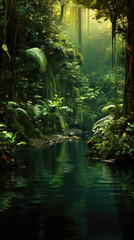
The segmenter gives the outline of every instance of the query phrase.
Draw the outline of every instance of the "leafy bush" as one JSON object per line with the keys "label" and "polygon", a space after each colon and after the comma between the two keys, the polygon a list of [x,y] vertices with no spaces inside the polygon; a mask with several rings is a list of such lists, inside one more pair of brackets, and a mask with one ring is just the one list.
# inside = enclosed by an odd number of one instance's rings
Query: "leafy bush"
{"label": "leafy bush", "polygon": [[7,130],[5,129],[7,128],[5,124],[1,123],[0,124],[0,156],[1,154],[0,159],[0,165],[3,165],[4,162],[4,166],[12,164],[14,164],[14,160],[12,155],[13,153],[14,148],[22,145],[26,145],[27,143],[23,141],[19,141],[18,143],[17,138],[18,133],[19,135],[19,131],[15,132],[17,133],[10,132]]}

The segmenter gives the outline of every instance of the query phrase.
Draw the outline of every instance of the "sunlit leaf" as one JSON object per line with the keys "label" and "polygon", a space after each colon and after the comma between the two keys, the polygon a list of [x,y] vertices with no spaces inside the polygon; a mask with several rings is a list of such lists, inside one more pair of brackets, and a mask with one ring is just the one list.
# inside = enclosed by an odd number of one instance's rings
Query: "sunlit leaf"
{"label": "sunlit leaf", "polygon": [[73,112],[73,109],[72,109],[67,106],[62,106],[64,107],[60,107],[60,110],[64,110],[68,112]]}
{"label": "sunlit leaf", "polygon": [[26,116],[28,116],[27,112],[23,109],[21,108],[18,108],[14,109],[15,111]]}
{"label": "sunlit leaf", "polygon": [[6,44],[3,44],[2,47],[3,50],[7,52],[8,50],[8,48]]}
{"label": "sunlit leaf", "polygon": [[11,60],[11,57],[8,51],[8,48],[6,44],[4,44],[3,43],[2,48],[7,54],[10,60]]}
{"label": "sunlit leaf", "polygon": [[4,124],[0,123],[0,128],[5,128],[7,126]]}
{"label": "sunlit leaf", "polygon": [[109,110],[109,109],[113,110],[117,107],[114,105],[110,105],[108,106],[104,106],[106,107],[102,108],[102,112],[105,112]]}
{"label": "sunlit leaf", "polygon": [[45,111],[44,109],[42,113],[45,117],[45,115],[49,114],[49,112],[46,108]]}
{"label": "sunlit leaf", "polygon": [[16,109],[14,108],[19,107],[19,104],[13,101],[8,101],[7,106],[8,109]]}
{"label": "sunlit leaf", "polygon": [[40,66],[41,71],[45,72],[46,71],[47,63],[47,59],[44,53],[41,49],[37,48],[31,48],[27,50],[26,51],[28,55],[29,55],[37,61]]}
{"label": "sunlit leaf", "polygon": [[16,146],[26,145],[28,144],[24,141],[22,141],[18,143],[17,142]]}
{"label": "sunlit leaf", "polygon": [[114,122],[113,117],[114,116],[109,115],[107,116],[103,118],[102,118],[96,122],[93,126],[92,131],[96,131],[95,130],[102,127],[103,128],[113,123]]}
{"label": "sunlit leaf", "polygon": [[1,133],[3,133],[5,138],[8,139],[12,139],[13,134],[10,132],[4,131]]}

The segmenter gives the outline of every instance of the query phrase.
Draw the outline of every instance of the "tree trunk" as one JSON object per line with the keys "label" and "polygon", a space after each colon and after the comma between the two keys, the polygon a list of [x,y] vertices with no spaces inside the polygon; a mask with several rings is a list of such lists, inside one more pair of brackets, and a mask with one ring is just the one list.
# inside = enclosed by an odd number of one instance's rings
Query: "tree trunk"
{"label": "tree trunk", "polygon": [[132,0],[128,0],[128,27],[127,38],[126,55],[126,59],[125,74],[125,78],[124,95],[124,115],[127,116],[127,115],[132,116],[134,113],[134,1]]}
{"label": "tree trunk", "polygon": [[81,52],[82,44],[82,20],[81,22],[82,18],[81,20],[82,16],[82,9],[80,6],[78,9],[78,48],[79,52]]}
{"label": "tree trunk", "polygon": [[64,0],[61,6],[61,11],[59,21],[59,23],[61,23],[64,13],[64,4],[65,6],[64,2]]}
{"label": "tree trunk", "polygon": [[[2,100],[4,101],[5,99],[10,100],[16,99],[15,98],[16,92],[16,88],[15,71],[14,73],[15,67],[15,61],[16,53],[18,45],[19,25],[19,21],[17,13],[17,4],[16,0],[8,0],[10,1],[5,1],[5,4],[3,4],[4,8],[5,16],[3,30],[2,40],[2,44],[6,44],[8,47],[9,53],[11,57],[10,62],[8,56],[4,53],[6,52],[2,52],[2,61],[1,59],[2,65],[2,77],[1,75],[2,81]],[[12,77],[8,78],[6,76],[7,71],[10,71],[12,75]]]}
{"label": "tree trunk", "polygon": [[117,71],[117,44],[116,33],[115,31],[114,37],[114,41],[115,55],[115,76],[116,90],[116,102],[115,117],[115,121],[117,121],[118,117],[118,86]]}

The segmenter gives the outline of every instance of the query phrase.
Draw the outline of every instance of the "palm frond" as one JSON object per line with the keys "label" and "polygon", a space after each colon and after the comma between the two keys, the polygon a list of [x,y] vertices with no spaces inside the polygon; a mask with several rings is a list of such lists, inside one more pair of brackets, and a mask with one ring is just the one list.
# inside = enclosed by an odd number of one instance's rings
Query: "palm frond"
{"label": "palm frond", "polygon": [[20,108],[17,108],[13,110],[16,111],[16,112],[26,116],[28,117],[28,115],[26,111],[24,109]]}
{"label": "palm frond", "polygon": [[34,59],[36,60],[40,67],[41,71],[45,72],[46,71],[47,63],[47,59],[44,53],[41,49],[37,48],[31,48],[27,50],[26,49],[26,53]]}
{"label": "palm frond", "polygon": [[13,101],[8,101],[7,106],[8,109],[14,109],[20,106],[19,105],[19,104]]}
{"label": "palm frond", "polygon": [[102,128],[114,123],[114,120],[112,115],[109,115],[107,116],[103,118],[102,118],[96,122],[93,126],[92,131],[94,131],[99,128]]}

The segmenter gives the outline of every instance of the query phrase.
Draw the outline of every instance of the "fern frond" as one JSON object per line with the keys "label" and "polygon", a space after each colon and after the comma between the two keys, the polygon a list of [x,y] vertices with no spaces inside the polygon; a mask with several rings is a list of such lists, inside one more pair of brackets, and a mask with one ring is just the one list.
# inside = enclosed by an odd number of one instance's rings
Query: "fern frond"
{"label": "fern frond", "polygon": [[13,110],[19,113],[28,117],[28,115],[26,111],[24,109],[20,108],[17,108]]}
{"label": "fern frond", "polygon": [[7,106],[8,109],[14,109],[20,106],[19,105],[19,104],[13,101],[8,101]]}
{"label": "fern frond", "polygon": [[36,60],[40,67],[41,71],[45,72],[46,71],[47,63],[47,59],[44,53],[41,49],[37,48],[31,48],[27,50],[26,49],[26,53],[34,59]]}
{"label": "fern frond", "polygon": [[102,118],[96,122],[93,126],[92,131],[94,131],[99,128],[103,128],[115,122],[114,121],[114,120],[112,115],[109,115],[107,116],[103,118]]}

